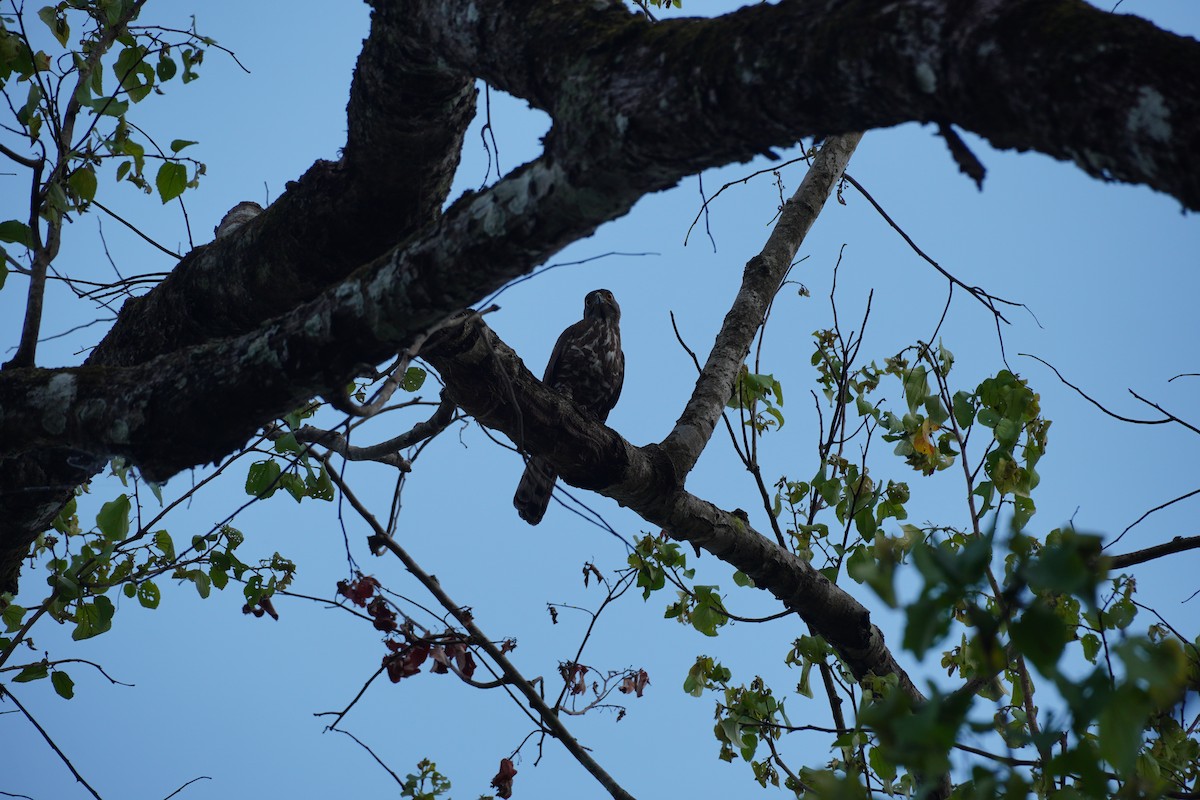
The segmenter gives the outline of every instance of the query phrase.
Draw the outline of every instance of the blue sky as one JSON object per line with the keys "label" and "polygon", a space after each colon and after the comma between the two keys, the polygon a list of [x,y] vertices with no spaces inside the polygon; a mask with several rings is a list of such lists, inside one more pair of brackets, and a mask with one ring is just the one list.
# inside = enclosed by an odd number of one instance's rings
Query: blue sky
{"label": "blue sky", "polygon": [[[1173,200],[1139,187],[1105,185],[1045,156],[996,152],[970,134],[965,138],[989,170],[982,193],[958,173],[933,129],[909,125],[867,134],[848,169],[924,249],[961,280],[1030,306],[1002,330],[1007,362],[1038,390],[1052,426],[1033,530],[1042,533],[1071,518],[1079,529],[1114,536],[1149,508],[1195,488],[1197,442],[1175,426],[1124,426],[1106,419],[1023,353],[1038,354],[1119,413],[1146,417],[1128,387],[1186,416],[1200,406],[1196,379],[1167,380],[1197,367],[1200,225]],[[181,797],[387,795],[395,784],[349,737],[325,732],[315,713],[342,709],[376,668],[384,651],[369,625],[317,604],[280,600],[280,622],[243,617],[235,586],[201,603],[192,587],[169,585],[154,613],[123,600],[112,633],[76,645],[66,629],[43,621],[33,633],[38,653],[94,660],[134,689],[110,685],[92,669],[75,664],[76,699],[63,702],[45,682],[17,686],[20,698],[103,797],[158,798],[203,774]],[[701,203],[697,179],[641,201],[630,214],[561,253],[559,263],[616,251],[646,253],[557,269],[505,292],[489,322],[538,374],[560,329],[578,318],[586,291],[609,287],[621,303],[628,377],[610,424],[636,445],[659,441],[671,427],[691,389],[695,370],[671,333],[670,310],[690,347],[705,353],[750,259],[764,243],[779,197],[770,173],[723,193],[709,208],[713,244],[699,228],[682,244]],[[143,103],[141,124],[161,139],[192,138],[209,171],[197,192],[185,195],[194,243],[205,243],[224,211],[242,199],[272,200],[317,158],[335,159],[345,136],[345,104],[353,65],[368,27],[366,5],[232,3],[221,0],[196,11],[199,29],[235,51],[250,73],[210,50],[199,81]],[[565,609],[551,626],[546,602],[596,607],[602,595],[581,583],[585,560],[609,572],[625,563],[619,541],[555,505],[537,529],[520,522],[510,504],[522,462],[467,425],[447,432],[423,453],[405,486],[398,538],[494,638],[518,637],[517,666],[557,693],[556,664],[573,656],[587,619]],[[804,631],[794,618],[761,625],[731,625],[713,640],[662,618],[664,592],[647,602],[630,593],[603,617],[583,660],[601,669],[646,668],[653,683],[621,722],[602,712],[567,720],[573,732],[635,797],[751,793],[749,766],[717,761],[710,698],[692,699],[680,687],[697,654],[718,656],[741,682],[760,674],[786,697],[799,675],[780,666],[790,641]],[[830,325],[830,273],[840,254],[839,315],[858,322],[870,288],[875,293],[864,355],[881,360],[934,330],[948,287],[850,188],[844,206],[831,202],[815,226],[794,275],[813,295],[780,294],[763,347],[763,368],[785,383],[787,426],[763,442],[764,474],[806,479],[815,471],[810,333]],[[530,728],[504,694],[474,690],[449,677],[424,674],[399,684],[376,683],[343,723],[401,775],[428,756],[455,782],[454,797],[475,797]],[[234,523],[248,535],[243,560],[280,552],[299,563],[296,591],[328,597],[347,571],[337,507],[280,496],[246,510]],[[4,714],[0,726],[6,746],[0,789],[41,800],[86,796],[54,755],[18,714]],[[959,293],[940,337],[958,357],[955,378],[967,390],[1004,365],[989,313]],[[541,752],[527,743],[518,765],[517,797],[602,797],[604,791],[550,739]],[[1143,600],[1183,630],[1195,615],[1194,553],[1136,569]],[[718,437],[689,480],[689,489],[725,508],[742,507],[765,530],[753,484]],[[912,484],[911,521],[964,524],[961,484],[949,473],[922,481],[897,459],[882,457],[874,474]],[[549,119],[493,91],[493,123],[505,171],[535,156]],[[188,238],[178,207],[103,183],[104,201],[166,245],[186,251]],[[178,542],[205,531],[245,500],[239,468],[167,522]],[[112,280],[92,217],[70,229],[58,264],[79,278]],[[102,228],[123,275],[168,270],[172,262],[106,218]],[[344,521],[358,562],[396,592],[430,603],[395,561],[367,555],[364,528],[346,508]],[[1154,514],[1124,539],[1120,552],[1195,533],[1193,503]],[[1200,10],[1187,3],[1125,0],[1119,8],[1191,36],[1200,32]],[[43,332],[50,336],[105,315],[52,284]],[[728,567],[705,555],[696,582],[719,584],[743,616],[777,612],[769,598],[734,589]],[[370,508],[385,516],[395,480],[388,469],[359,464],[346,474]],[[76,363],[107,326],[98,324],[42,345],[44,366]],[[0,341],[5,349],[17,341],[26,283],[13,274],[0,294]],[[452,197],[489,180],[476,119]],[[822,765],[828,757],[823,739],[794,736],[781,744],[792,765]],[[629,539],[648,526],[609,500],[576,492]],[[362,428],[360,443],[394,435],[418,419],[389,415]],[[20,179],[0,175],[0,218],[20,217]],[[768,165],[756,162],[704,174],[706,193]],[[82,505],[85,520],[121,486],[99,479]],[[21,602],[32,606],[45,594],[36,571],[26,572]],[[825,715],[794,694],[786,703],[794,721]],[[187,24],[175,4],[159,4],[162,24]],[[804,173],[794,165],[780,174],[789,195]],[[892,614],[875,614],[894,644],[900,638]],[[168,497],[191,484],[182,474],[167,485]]]}

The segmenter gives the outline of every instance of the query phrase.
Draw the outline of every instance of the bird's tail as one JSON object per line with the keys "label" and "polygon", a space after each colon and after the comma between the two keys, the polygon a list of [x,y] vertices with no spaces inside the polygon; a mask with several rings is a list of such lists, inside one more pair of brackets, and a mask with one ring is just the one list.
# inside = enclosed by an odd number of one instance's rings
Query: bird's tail
{"label": "bird's tail", "polygon": [[514,495],[513,503],[522,519],[532,525],[537,525],[542,519],[547,509],[557,476],[552,466],[542,458],[530,457]]}

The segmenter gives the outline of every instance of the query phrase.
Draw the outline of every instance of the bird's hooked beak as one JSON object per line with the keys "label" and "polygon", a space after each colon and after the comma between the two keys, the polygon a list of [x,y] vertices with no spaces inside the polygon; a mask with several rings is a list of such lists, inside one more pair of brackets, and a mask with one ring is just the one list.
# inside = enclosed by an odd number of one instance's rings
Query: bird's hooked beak
{"label": "bird's hooked beak", "polygon": [[619,319],[620,315],[620,309],[611,291],[604,289],[591,291],[586,297],[585,304],[585,316]]}

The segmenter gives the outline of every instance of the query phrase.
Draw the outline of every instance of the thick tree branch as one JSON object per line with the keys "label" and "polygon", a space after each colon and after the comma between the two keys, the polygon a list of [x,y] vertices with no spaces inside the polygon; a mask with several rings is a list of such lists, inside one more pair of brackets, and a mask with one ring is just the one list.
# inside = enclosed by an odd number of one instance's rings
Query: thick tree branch
{"label": "thick tree branch", "polygon": [[[148,296],[127,302],[115,326],[95,350],[89,363],[132,366],[180,348],[251,331],[270,318],[296,307],[438,218],[459,160],[464,132],[474,113],[475,88],[469,76],[440,70],[426,53],[416,54],[406,37],[402,9],[377,9],[356,70],[347,112],[348,142],[340,163],[318,162],[251,225],[224,239],[196,249]],[[91,476],[101,463],[94,454],[107,448],[98,441],[84,454],[61,450],[32,452],[16,459],[0,454],[0,591],[15,591],[20,561],[33,538],[49,524],[74,487]],[[195,374],[178,386],[189,393],[206,382]],[[252,410],[226,407],[221,411],[233,420]],[[215,416],[204,412],[191,426],[203,428]],[[257,422],[241,426],[245,431],[267,422],[260,407]],[[9,414],[0,431],[23,424]]]}
{"label": "thick tree branch", "polygon": [[318,161],[256,220],[229,236],[193,250],[152,293],[126,304],[116,324],[88,361],[95,365],[132,365],[180,348],[251,331],[270,318],[294,309],[438,219],[459,161],[465,130],[474,114],[476,92],[469,76],[439,69],[427,53],[415,52],[406,34],[403,12],[389,5],[373,13],[371,31],[358,60],[347,109],[347,143],[339,162]]}
{"label": "thick tree branch", "polygon": [[639,165],[644,183],[674,182],[670,175],[689,163],[688,173],[794,144],[800,137],[867,130],[912,121],[957,125],[985,137],[997,148],[1033,149],[1075,164],[1097,178],[1145,184],[1175,197],[1188,208],[1200,209],[1200,177],[1191,158],[1200,145],[1200,42],[1160,30],[1137,16],[1110,14],[1078,0],[905,0],[865,3],[819,0],[752,5],[718,19],[666,21],[653,25],[615,4],[598,13],[593,3],[521,0],[463,5],[426,0],[408,5],[413,30],[446,64],[470,73],[549,112],[557,124],[546,143],[553,154],[591,152],[577,166],[591,169],[615,156]]}
{"label": "thick tree branch", "polygon": [[549,459],[565,482],[612,497],[677,539],[697,545],[750,576],[756,584],[796,612],[835,648],[856,676],[897,674],[904,690],[917,701],[924,699],[885,645],[882,633],[871,622],[868,610],[806,562],[755,531],[740,518],[684,491],[671,462],[657,445],[636,448],[611,429],[580,412],[578,407],[537,380],[514,352],[481,322],[469,319],[463,325],[447,327],[432,336],[421,356],[439,371],[453,400],[481,423],[522,442],[526,451]]}
{"label": "thick tree branch", "polygon": [[[754,6],[724,18],[648,25],[613,7],[598,11],[592,3],[495,0],[465,6],[428,1],[398,5],[379,0],[352,90],[347,151],[339,163],[320,162],[261,216],[230,236],[194,251],[158,289],[126,306],[89,367],[123,365],[136,371],[51,375],[14,369],[0,376],[4,442],[11,457],[0,456],[0,588],[13,590],[21,556],[77,485],[114,451],[144,458],[146,473],[162,477],[226,453],[277,414],[340,385],[362,363],[377,363],[410,346],[451,311],[473,302],[629,209],[641,197],[698,170],[737,161],[808,135],[933,119],[963,125],[1002,146],[1020,146],[1075,160],[1094,174],[1147,183],[1200,208],[1200,178],[1189,162],[1200,145],[1199,45],[1130,17],[1109,15],[1072,0],[986,0],[948,5],[932,0],[900,0],[870,9],[829,1]],[[466,195],[435,223],[473,105],[472,75],[550,109],[556,120],[544,155],[480,195]],[[116,393],[145,378],[135,394],[166,405],[138,409]],[[263,394],[247,372],[265,367],[268,379]],[[174,414],[185,394],[194,418]],[[48,397],[58,405],[35,408],[33,397]],[[1074,84],[1079,74],[1090,76],[1087,93]],[[153,436],[173,437],[171,454]]]}

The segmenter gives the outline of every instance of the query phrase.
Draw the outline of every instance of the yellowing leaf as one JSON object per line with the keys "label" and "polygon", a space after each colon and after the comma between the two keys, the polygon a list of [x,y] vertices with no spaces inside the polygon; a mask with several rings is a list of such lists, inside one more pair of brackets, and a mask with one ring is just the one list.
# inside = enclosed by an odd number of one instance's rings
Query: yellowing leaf
{"label": "yellowing leaf", "polygon": [[934,424],[929,419],[925,419],[922,423],[920,430],[912,435],[911,439],[914,450],[918,453],[925,456],[934,456],[936,449],[930,438],[931,434],[941,427]]}

